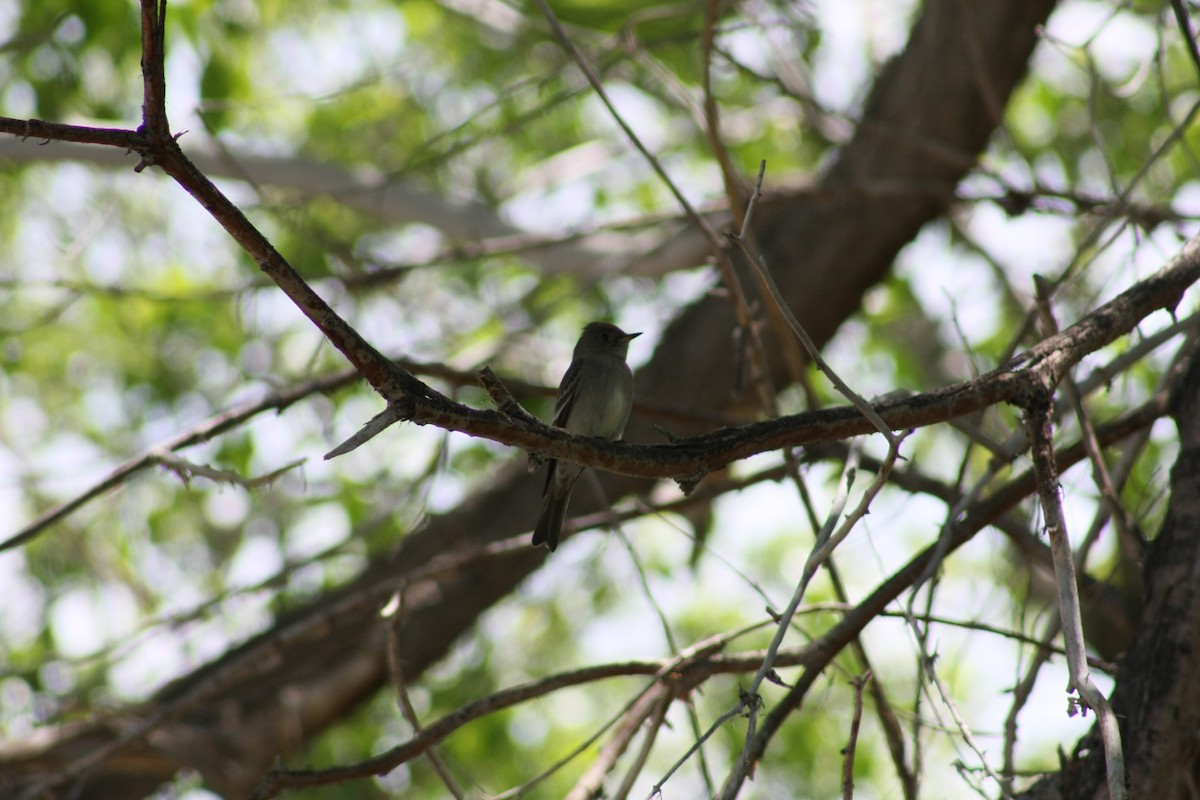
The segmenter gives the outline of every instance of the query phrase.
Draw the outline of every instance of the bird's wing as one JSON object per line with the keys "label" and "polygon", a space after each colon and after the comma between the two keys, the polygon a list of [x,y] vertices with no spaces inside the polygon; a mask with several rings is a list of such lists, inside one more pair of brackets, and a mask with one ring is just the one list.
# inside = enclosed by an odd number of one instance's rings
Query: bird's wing
{"label": "bird's wing", "polygon": [[553,422],[554,427],[566,428],[570,413],[578,396],[581,380],[580,382],[581,363],[577,360],[571,363],[561,382],[556,400]]}
{"label": "bird's wing", "polygon": [[[557,395],[552,425],[556,427],[565,428],[579,391],[579,375],[581,368],[579,362],[573,360],[562,380]],[[543,490],[544,495],[548,492],[554,480],[558,461],[551,459],[548,464],[546,479]]]}

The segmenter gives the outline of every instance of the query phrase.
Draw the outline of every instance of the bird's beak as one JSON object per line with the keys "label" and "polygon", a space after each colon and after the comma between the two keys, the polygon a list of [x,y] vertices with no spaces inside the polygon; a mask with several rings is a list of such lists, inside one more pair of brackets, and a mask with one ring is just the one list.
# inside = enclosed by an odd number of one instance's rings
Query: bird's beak
{"label": "bird's beak", "polygon": [[633,333],[626,333],[622,341],[626,343],[637,337],[641,335],[641,332],[637,332]]}

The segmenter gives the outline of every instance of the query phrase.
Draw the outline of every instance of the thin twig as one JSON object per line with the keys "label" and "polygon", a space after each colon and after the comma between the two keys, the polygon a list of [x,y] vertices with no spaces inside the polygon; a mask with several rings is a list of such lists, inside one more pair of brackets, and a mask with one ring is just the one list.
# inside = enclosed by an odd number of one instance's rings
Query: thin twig
{"label": "thin twig", "polygon": [[174,473],[186,484],[194,477],[205,478],[215,483],[236,486],[249,490],[269,485],[277,480],[283,475],[303,465],[307,459],[297,459],[270,472],[256,477],[246,477],[235,471],[216,468],[184,459],[167,451],[155,451],[150,453],[152,461],[167,470]]}
{"label": "thin twig", "polygon": [[1040,501],[1053,556],[1058,592],[1058,602],[1067,654],[1066,659],[1072,688],[1077,691],[1082,702],[1095,711],[1104,749],[1109,795],[1112,800],[1126,800],[1124,755],[1117,721],[1107,700],[1091,679],[1086,657],[1086,647],[1083,634],[1074,561],[1061,504],[1051,432],[1050,401],[1033,399],[1025,407],[1026,423],[1028,427]]}
{"label": "thin twig", "polygon": [[[672,653],[678,650],[668,617],[654,595],[647,578],[645,569],[635,547],[621,528],[620,522],[603,492],[603,488],[594,472],[590,476],[590,482],[609,518],[606,526],[617,535],[629,555],[637,575],[642,592],[658,620],[668,647]],[[696,736],[700,736],[700,723],[694,703],[689,695],[685,700],[688,712],[689,722]],[[702,748],[698,752],[701,774],[707,785],[711,786],[711,778],[705,753]],[[652,742],[654,734],[649,734],[648,739]]]}
{"label": "thin twig", "polygon": [[[1095,433],[1094,426],[1085,408],[1082,395],[1069,373],[1062,382],[1063,391],[1070,403],[1081,431],[1081,438],[1087,450],[1092,469],[1093,481],[1099,493],[1101,504],[1116,527],[1118,536],[1128,538],[1134,525],[1130,516],[1121,505],[1114,480],[1105,461]],[[1051,305],[1052,301],[1047,283],[1040,276],[1034,275],[1040,317],[1048,335],[1054,335],[1060,331]],[[1075,557],[1076,566],[1082,570],[1093,537],[1086,537]]]}
{"label": "thin twig", "polygon": [[[929,547],[911,559],[877,587],[836,625],[810,645],[814,655],[782,700],[777,703],[764,720],[751,752],[751,760],[761,759],[770,742],[782,728],[785,720],[799,709],[824,670],[840,650],[856,637],[871,620],[877,619],[924,570],[934,555],[935,548]],[[957,523],[950,550],[954,550],[971,540],[980,529],[995,522],[1033,489],[1034,481],[1031,473],[1024,473],[994,491]],[[1167,396],[1159,395],[1142,408],[1141,412],[1125,417],[1130,427],[1107,424],[1100,429],[1108,431],[1103,440],[1110,442],[1118,427],[1127,435],[1167,412]],[[1076,444],[1057,452],[1058,469],[1066,469],[1086,456],[1082,445]]]}
{"label": "thin twig", "polygon": [[707,238],[715,253],[722,249],[720,238],[708,223],[695,209],[668,174],[657,157],[648,149],[622,115],[618,112],[600,78],[588,60],[578,48],[546,0],[535,0],[564,51],[568,54],[584,74],[596,95],[630,142],[638,151],[672,194],[689,219]]}
{"label": "thin twig", "polygon": [[167,440],[157,444],[112,470],[109,474],[86,488],[78,494],[46,511],[0,543],[0,552],[23,545],[85,505],[126,482],[135,475],[154,466],[156,453],[174,452],[202,443],[243,424],[255,416],[271,410],[281,410],[309,395],[333,390],[357,380],[359,376],[354,371],[345,371],[320,379],[304,383],[283,392],[273,393],[256,402],[248,403],[218,414]]}
{"label": "thin twig", "polygon": [[[624,776],[621,783],[612,796],[613,800],[626,800],[632,790],[634,782],[644,769],[658,733],[665,723],[666,714],[670,706],[670,697],[661,700],[656,707],[652,716],[645,725],[646,731],[642,744],[637,753],[632,764]],[[703,758],[702,751],[699,757]]]}
{"label": "thin twig", "polygon": [[[763,303],[779,344],[792,381],[803,389],[810,410],[820,408],[820,400],[805,369],[804,354],[789,318],[794,320],[794,316],[779,292],[764,292],[760,290]],[[737,244],[756,272],[764,260],[754,243],[752,228],[754,213],[762,196],[762,188],[767,162],[763,160],[741,224],[736,235],[729,234],[729,238]]]}
{"label": "thin twig", "polygon": [[922,632],[916,622],[915,617],[907,616],[909,627],[918,650],[918,655],[922,670],[929,680],[920,682],[921,689],[926,692],[931,682],[936,689],[940,700],[947,710],[962,739],[975,755],[985,774],[989,776],[1001,790],[1001,797],[1005,800],[1013,800],[1004,780],[992,767],[983,748],[979,743],[970,727],[959,711],[952,694],[942,679],[940,673],[936,668],[936,658],[927,648],[927,632]]}
{"label": "thin twig", "polygon": [[527,422],[539,423],[538,418],[526,410],[517,402],[501,379],[488,365],[477,371],[477,376],[480,383],[485,389],[498,410],[505,415]]}
{"label": "thin twig", "polygon": [[851,680],[851,684],[854,689],[854,698],[853,711],[848,742],[842,752],[843,756],[842,784],[843,800],[852,800],[854,787],[853,772],[854,760],[861,722],[863,706],[863,691],[866,684],[871,681],[872,674],[868,672]]}
{"label": "thin twig", "polygon": [[748,223],[749,209],[744,213],[746,187],[734,164],[721,135],[719,108],[712,84],[712,74],[714,47],[719,12],[721,5],[720,0],[707,0],[705,7],[705,16],[701,42],[703,107],[704,127],[709,149],[720,168],[728,206],[733,216],[733,227],[744,229]]}
{"label": "thin twig", "polygon": [[[892,468],[899,456],[899,448],[907,434],[892,439],[887,455],[874,479],[864,492],[858,504],[836,529],[832,527],[838,520],[857,466],[857,457],[848,460],[839,492],[825,526],[815,542],[789,605],[782,615],[774,638],[747,694],[756,699],[760,684],[771,672],[774,659],[772,653],[778,649],[811,579],[821,565],[868,511],[872,501],[886,483]],[[720,796],[725,800],[732,800],[737,794],[754,760],[755,748],[759,743],[753,729],[757,701],[750,704],[750,725],[742,751],[727,779]]]}
{"label": "thin twig", "polygon": [[[728,234],[728,238],[742,250],[751,266],[765,295],[771,298],[796,338],[800,341],[810,359],[830,380],[838,391],[871,422],[875,429],[883,435],[890,445],[895,445],[896,437],[892,430],[866,400],[853,391],[829,366],[821,356],[818,348],[788,306],[761,257],[754,252],[743,235]],[[761,165],[758,182],[753,196],[756,200],[761,194],[761,188],[765,167],[765,160]]]}
{"label": "thin twig", "polygon": [[661,797],[663,787],[679,768],[689,760],[692,754],[698,751],[709,738],[727,722],[744,713],[740,704],[723,713],[707,730],[703,735],[696,739],[688,750],[665,772],[663,776],[652,788],[649,794],[649,798]]}
{"label": "thin twig", "polygon": [[764,346],[743,288],[723,241],[704,216],[700,215],[667,172],[660,161],[645,145],[617,109],[605,89],[602,81],[588,60],[576,45],[546,0],[536,0],[560,45],[584,74],[603,105],[631,143],[671,193],[689,220],[703,235],[708,242],[722,277],[722,281],[730,296],[738,327],[746,341],[750,359],[751,381],[762,405],[776,416],[774,393],[769,377]]}
{"label": "thin twig", "polygon": [[[661,717],[672,698],[665,684],[658,683],[650,690],[640,695],[636,700],[622,715],[621,720],[613,735],[565,797],[565,800],[588,800],[602,796],[604,778],[608,776],[637,734],[649,720],[657,718],[661,723]],[[654,741],[657,725],[651,724],[647,731],[647,746]]]}
{"label": "thin twig", "polygon": [[[904,800],[917,800],[917,776],[907,763],[903,731],[883,683],[879,681],[868,681],[866,687],[871,694],[872,701],[903,793]],[[826,563],[828,575],[836,596],[844,607],[849,607],[848,595],[833,557],[831,555]],[[851,646],[866,675],[875,673],[862,638],[856,638]]]}
{"label": "thin twig", "polygon": [[[387,661],[389,674],[397,696],[397,704],[407,722],[412,726],[414,733],[420,733],[422,726],[407,690],[407,683],[404,673],[404,662],[401,650],[401,626],[405,619],[405,590],[402,586],[397,592],[390,607],[385,609],[384,616],[390,616],[387,627],[388,635]],[[463,800],[465,794],[454,779],[436,747],[431,747],[424,754],[450,794],[458,800]]]}
{"label": "thin twig", "polygon": [[1042,640],[1036,648],[1024,675],[1012,690],[1013,700],[1004,723],[1003,756],[1002,774],[1005,791],[1012,793],[1015,788],[1014,780],[1016,772],[1015,765],[1016,760],[1015,756],[1019,714],[1032,695],[1038,677],[1042,668],[1054,653],[1053,641],[1061,630],[1057,608],[1045,625],[1042,636]]}

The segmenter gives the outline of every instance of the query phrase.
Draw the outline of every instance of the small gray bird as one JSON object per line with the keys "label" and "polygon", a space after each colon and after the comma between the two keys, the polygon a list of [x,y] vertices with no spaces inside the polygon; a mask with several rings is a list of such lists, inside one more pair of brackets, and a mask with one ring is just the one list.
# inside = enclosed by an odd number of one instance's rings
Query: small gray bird
{"label": "small gray bird", "polygon": [[[573,359],[561,382],[556,400],[553,424],[574,435],[616,440],[622,436],[631,409],[633,394],[633,376],[626,362],[629,342],[641,333],[626,333],[616,326],[605,322],[592,322],[585,327],[574,349]],[[582,466],[550,460],[548,468],[542,511],[532,538],[533,546],[544,545],[555,551],[572,489],[583,470]]]}

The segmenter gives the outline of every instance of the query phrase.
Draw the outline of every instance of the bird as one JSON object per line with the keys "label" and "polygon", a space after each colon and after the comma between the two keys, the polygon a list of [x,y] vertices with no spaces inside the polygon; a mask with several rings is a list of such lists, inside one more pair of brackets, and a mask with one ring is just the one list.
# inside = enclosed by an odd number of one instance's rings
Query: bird
{"label": "bird", "polygon": [[[559,386],[552,425],[573,435],[616,440],[621,438],[631,410],[633,395],[633,375],[626,361],[629,343],[642,333],[627,333],[609,322],[593,322],[584,327],[573,352],[573,358]],[[556,549],[572,489],[584,468],[578,465],[550,460],[543,492],[543,507],[532,537],[533,546],[545,545],[552,552]]]}

